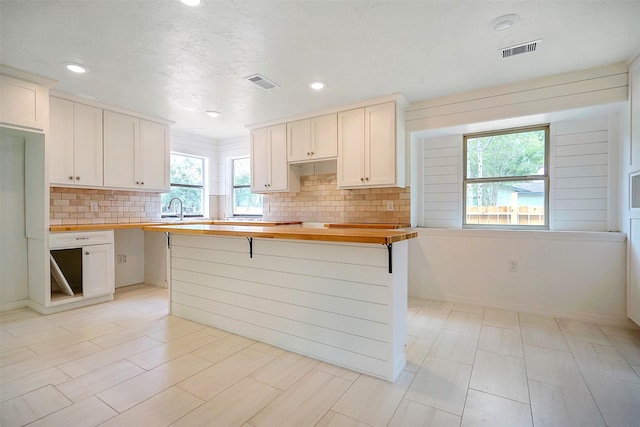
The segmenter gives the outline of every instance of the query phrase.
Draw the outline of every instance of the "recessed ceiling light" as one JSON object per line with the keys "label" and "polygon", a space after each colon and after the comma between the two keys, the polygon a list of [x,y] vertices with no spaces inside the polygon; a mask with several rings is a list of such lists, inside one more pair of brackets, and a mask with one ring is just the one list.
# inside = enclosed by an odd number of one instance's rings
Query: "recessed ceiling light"
{"label": "recessed ceiling light", "polygon": [[206,114],[211,117],[214,118],[219,117],[221,113],[217,111],[209,110],[210,111],[206,111]]}
{"label": "recessed ceiling light", "polygon": [[68,70],[75,73],[81,74],[85,73],[89,71],[87,67],[81,65],[76,63],[67,63],[66,66],[67,70]]}
{"label": "recessed ceiling light", "polygon": [[308,84],[309,87],[315,90],[319,90],[323,89],[326,85],[326,83],[321,81],[313,81]]}
{"label": "recessed ceiling light", "polygon": [[510,28],[517,23],[520,19],[519,15],[513,14],[508,14],[506,15],[500,16],[491,21],[489,25],[490,28],[496,31],[501,31],[506,30]]}
{"label": "recessed ceiling light", "polygon": [[192,7],[200,5],[201,1],[202,0],[180,0],[182,3],[188,6],[192,6]]}

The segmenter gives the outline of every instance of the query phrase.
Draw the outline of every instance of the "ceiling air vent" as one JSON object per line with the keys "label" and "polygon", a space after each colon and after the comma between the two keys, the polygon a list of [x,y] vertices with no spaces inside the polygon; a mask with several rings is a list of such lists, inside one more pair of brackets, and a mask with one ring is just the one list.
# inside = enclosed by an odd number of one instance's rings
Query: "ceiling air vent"
{"label": "ceiling air vent", "polygon": [[250,81],[264,89],[272,89],[278,86],[277,84],[273,82],[258,74],[254,74],[245,78],[245,79]]}
{"label": "ceiling air vent", "polygon": [[533,41],[505,48],[498,50],[502,58],[505,58],[520,54],[533,52],[536,51],[537,47],[542,40],[541,39]]}

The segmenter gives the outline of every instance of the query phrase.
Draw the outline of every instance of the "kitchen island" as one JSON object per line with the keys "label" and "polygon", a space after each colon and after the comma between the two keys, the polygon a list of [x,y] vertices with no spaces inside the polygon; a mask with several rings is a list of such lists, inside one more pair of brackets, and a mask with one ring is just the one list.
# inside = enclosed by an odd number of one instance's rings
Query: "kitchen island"
{"label": "kitchen island", "polygon": [[167,232],[170,249],[170,293],[172,314],[248,337],[337,365],[391,381],[395,380],[405,365],[408,263],[408,239],[417,237],[416,231],[201,225],[144,226],[144,231]]}

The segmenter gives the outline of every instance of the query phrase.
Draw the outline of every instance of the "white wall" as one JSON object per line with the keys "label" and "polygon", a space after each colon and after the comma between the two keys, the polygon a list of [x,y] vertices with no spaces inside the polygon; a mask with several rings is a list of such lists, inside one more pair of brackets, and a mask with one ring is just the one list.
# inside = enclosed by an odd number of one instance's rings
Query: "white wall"
{"label": "white wall", "polygon": [[25,233],[25,139],[3,129],[0,133],[0,309],[10,309],[16,302],[20,306],[25,304],[19,302],[28,299],[27,254],[27,241]]}
{"label": "white wall", "polygon": [[[418,238],[411,240],[409,264],[409,295],[422,298],[429,298],[497,307],[514,310],[616,324],[625,322],[626,241],[622,233],[578,233],[534,231],[507,231],[420,229]],[[515,273],[509,271],[509,261],[517,261],[519,271]]]}

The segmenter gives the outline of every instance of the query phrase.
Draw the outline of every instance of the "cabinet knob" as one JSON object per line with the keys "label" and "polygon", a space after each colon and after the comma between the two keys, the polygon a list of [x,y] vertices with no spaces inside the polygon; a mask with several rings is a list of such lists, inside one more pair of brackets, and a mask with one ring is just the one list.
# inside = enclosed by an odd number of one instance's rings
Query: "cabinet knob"
{"label": "cabinet knob", "polygon": [[362,177],[360,178],[361,182],[364,182],[364,178]]}
{"label": "cabinet knob", "polygon": [[308,157],[311,153],[309,152],[307,152]]}
{"label": "cabinet knob", "polygon": [[69,176],[69,180],[73,180],[74,179],[73,176]]}
{"label": "cabinet knob", "polygon": [[310,152],[310,155],[314,155],[314,152]]}
{"label": "cabinet knob", "polygon": [[365,181],[369,181],[369,177],[365,177]]}
{"label": "cabinet knob", "polygon": [[76,180],[80,180],[80,176],[76,176]]}
{"label": "cabinet knob", "polygon": [[86,251],[85,250],[85,255],[90,255],[90,252]]}
{"label": "cabinet knob", "polygon": [[144,182],[142,180],[141,185],[144,185]]}
{"label": "cabinet knob", "polygon": [[139,184],[141,182],[137,181],[136,180],[136,184]]}

